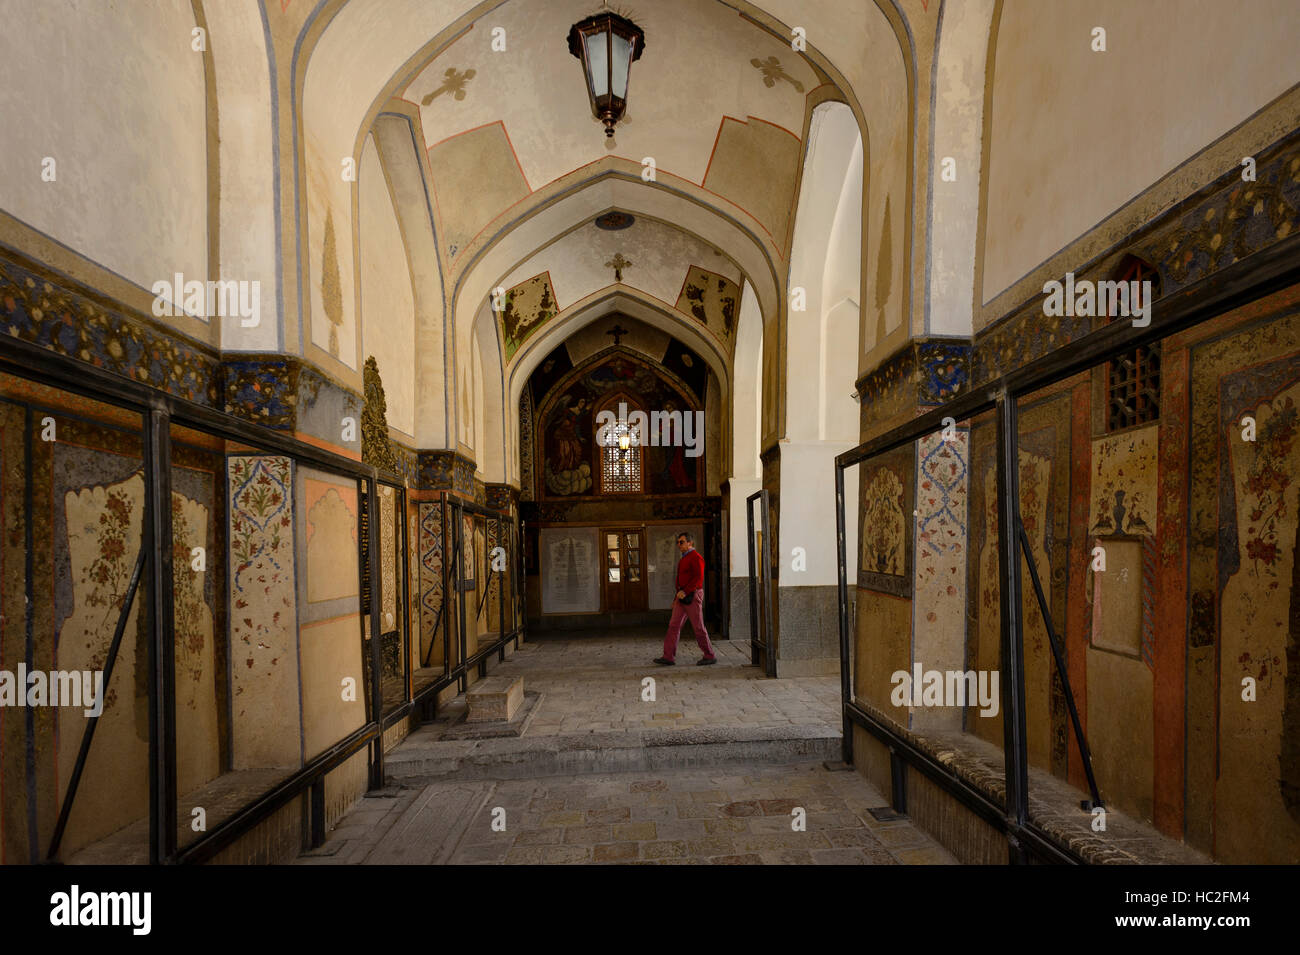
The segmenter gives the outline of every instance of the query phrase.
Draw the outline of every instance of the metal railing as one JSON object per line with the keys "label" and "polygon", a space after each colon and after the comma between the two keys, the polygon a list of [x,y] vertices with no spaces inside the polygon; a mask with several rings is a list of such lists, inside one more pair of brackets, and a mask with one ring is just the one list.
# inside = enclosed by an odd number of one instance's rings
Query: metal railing
{"label": "metal railing", "polygon": [[[148,645],[147,649],[149,840],[149,863],[197,863],[209,860],[299,796],[308,795],[310,844],[318,846],[325,836],[324,778],[363,749],[367,749],[369,789],[384,786],[383,731],[422,705],[432,712],[438,692],[454,683],[464,684],[467,670],[497,650],[504,660],[505,643],[524,634],[522,617],[506,632],[503,586],[499,638],[444,673],[440,679],[412,694],[409,615],[403,608],[405,702],[383,713],[380,561],[377,528],[377,489],[380,479],[400,489],[401,479],[361,462],[118,375],[9,336],[0,336],[0,371],[141,415],[145,504],[141,549],[118,619],[104,674],[105,693],[141,579],[148,581]],[[171,428],[184,427],[246,447],[249,453],[280,456],[357,482],[371,515],[369,551],[370,604],[358,610],[369,622],[369,662],[364,723],[185,846],[178,845],[174,583],[172,521],[156,517],[171,514],[172,484]],[[89,718],[45,859],[55,862],[94,738],[98,716]],[[403,529],[395,569],[402,594],[408,589],[410,550],[405,533],[405,495],[399,498]],[[498,519],[504,528],[511,525],[509,514],[459,502],[444,493],[444,502]],[[27,521],[27,554],[32,554],[31,521]],[[465,620],[462,612],[460,641],[463,650]],[[26,481],[29,514],[32,481]],[[29,411],[27,456],[31,458]],[[27,613],[30,646],[32,611]],[[34,862],[40,850],[33,843]]]}
{"label": "metal railing", "polygon": [[[920,772],[1006,835],[1010,862],[1027,862],[1029,854],[1053,862],[1080,862],[1079,856],[1061,847],[1028,817],[1028,773],[1023,646],[1021,551],[1028,544],[1020,522],[1018,399],[1130,352],[1300,282],[1300,237],[1297,233],[1222,269],[1216,273],[1154,302],[1149,326],[1139,328],[1127,322],[1112,322],[1071,343],[977,387],[959,397],[863,443],[836,457],[834,479],[836,507],[843,741],[844,761],[853,763],[853,726],[861,727],[889,747],[891,762],[900,760]],[[996,421],[997,527],[1012,530],[1002,535],[998,568],[1001,616],[1000,654],[1006,801],[1005,807],[912,742],[910,738],[854,701],[850,662],[850,626],[847,571],[844,470],[944,430],[946,419],[965,422],[992,411]],[[1031,573],[1062,678],[1066,668],[1031,557]],[[1068,705],[1095,803],[1101,802],[1072,697]]]}
{"label": "metal railing", "polygon": [[[751,651],[751,663],[756,666],[763,665],[766,677],[776,678],[776,656],[773,617],[773,593],[775,589],[771,569],[771,553],[769,493],[766,489],[760,489],[746,499],[746,509],[749,569],[748,578],[749,588]],[[753,506],[755,501],[759,501],[761,514],[761,553],[756,554]],[[763,590],[760,596],[760,581]],[[760,604],[763,612],[760,619]]]}

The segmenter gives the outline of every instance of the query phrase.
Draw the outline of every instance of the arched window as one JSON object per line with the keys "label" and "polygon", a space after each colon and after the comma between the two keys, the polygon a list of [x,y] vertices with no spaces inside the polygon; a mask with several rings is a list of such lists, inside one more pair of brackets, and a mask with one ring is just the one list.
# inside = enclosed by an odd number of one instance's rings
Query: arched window
{"label": "arched window", "polygon": [[[1106,381],[1106,431],[1111,432],[1157,420],[1159,413],[1161,352],[1159,340],[1115,358],[1107,364]],[[1143,282],[1151,282],[1151,298],[1158,298],[1160,286],[1159,275],[1151,265],[1136,256],[1126,254],[1115,274],[1115,281],[1135,283],[1140,297]],[[1139,300],[1131,303],[1130,311],[1135,312],[1137,306],[1149,307],[1151,303]]]}
{"label": "arched window", "polygon": [[[625,394],[619,394],[606,399],[598,408],[594,419],[598,438],[601,443],[600,494],[643,494],[643,449],[638,428],[628,426],[632,413],[643,409]],[[600,422],[609,420],[609,416],[613,417],[615,422],[602,430]],[[610,414],[602,418],[604,411]]]}

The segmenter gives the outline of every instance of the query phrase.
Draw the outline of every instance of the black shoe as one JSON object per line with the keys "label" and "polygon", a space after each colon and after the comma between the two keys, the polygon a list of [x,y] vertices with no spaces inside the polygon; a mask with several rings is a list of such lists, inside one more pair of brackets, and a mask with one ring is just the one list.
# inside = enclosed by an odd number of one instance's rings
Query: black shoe
{"label": "black shoe", "polygon": [[666,666],[670,666],[675,665],[675,661],[660,657],[661,658],[656,658],[653,662],[660,665]]}
{"label": "black shoe", "polygon": [[709,658],[707,657],[699,660],[696,665],[701,666],[713,665],[717,663],[716,657]]}

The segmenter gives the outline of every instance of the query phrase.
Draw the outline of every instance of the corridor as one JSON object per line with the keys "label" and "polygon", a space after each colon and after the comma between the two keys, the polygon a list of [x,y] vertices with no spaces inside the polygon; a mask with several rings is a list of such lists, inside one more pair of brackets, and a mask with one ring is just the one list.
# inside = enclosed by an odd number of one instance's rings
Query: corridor
{"label": "corridor", "polygon": [[[858,773],[826,769],[839,759],[840,731],[838,677],[765,678],[750,664],[749,641],[716,640],[718,666],[692,667],[695,654],[679,651],[679,666],[664,669],[648,662],[662,650],[662,629],[642,628],[605,635],[545,636],[526,642],[490,675],[522,679],[529,698],[519,719],[522,735],[478,736],[464,720],[464,695],[441,709],[439,719],[418,729],[386,756],[389,786],[360,799],[338,822],[323,845],[300,856],[298,864],[531,864],[540,863],[741,864],[951,864],[957,860],[903,817],[889,812],[887,799]],[[804,829],[793,829],[795,807],[805,810]],[[643,699],[646,678],[654,679],[654,700]],[[493,811],[502,809],[505,829],[493,829]]]}

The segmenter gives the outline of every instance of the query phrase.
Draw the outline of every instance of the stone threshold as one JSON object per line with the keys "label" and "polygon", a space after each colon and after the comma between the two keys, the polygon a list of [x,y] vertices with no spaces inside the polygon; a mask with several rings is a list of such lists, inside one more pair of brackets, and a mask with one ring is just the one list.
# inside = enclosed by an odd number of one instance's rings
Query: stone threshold
{"label": "stone threshold", "polygon": [[454,775],[462,779],[511,778],[707,767],[723,763],[751,762],[772,764],[818,760],[837,760],[841,753],[841,735],[823,726],[795,725],[777,728],[744,727],[724,728],[649,729],[618,732],[475,740],[449,740],[439,737],[436,725],[419,729],[385,757],[386,776],[410,785],[412,781],[431,781]]}
{"label": "stone threshold", "polygon": [[[1092,831],[1094,815],[1080,807],[1080,800],[1090,798],[1088,793],[1045,771],[1029,767],[1028,819],[1056,844],[1090,864],[1149,864],[1210,865],[1216,863],[1208,856],[1164,834],[1147,824],[1106,805],[1104,832]],[[954,773],[957,777],[997,803],[1005,805],[1006,788],[1003,752],[998,747],[968,733],[920,732],[903,728],[873,707],[861,702],[857,704]],[[1105,802],[1105,780],[1098,781]]]}

